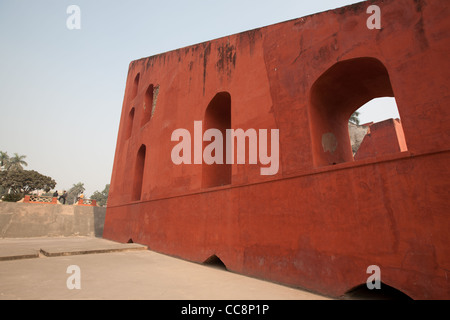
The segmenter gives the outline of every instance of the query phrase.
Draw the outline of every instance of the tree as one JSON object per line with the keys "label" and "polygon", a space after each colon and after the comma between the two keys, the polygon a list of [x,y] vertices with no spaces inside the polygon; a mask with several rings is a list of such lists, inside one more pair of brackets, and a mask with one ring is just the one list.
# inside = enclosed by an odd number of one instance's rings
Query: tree
{"label": "tree", "polygon": [[357,111],[355,111],[351,116],[349,120],[349,122],[353,123],[354,124],[359,125],[360,123],[359,117],[360,113]]}
{"label": "tree", "polygon": [[109,191],[110,184],[106,184],[106,185],[103,191],[102,192],[96,191],[93,194],[90,198],[97,201],[98,206],[102,206],[106,205],[108,199]]}
{"label": "tree", "polygon": [[19,155],[18,153],[14,153],[14,156],[9,158],[9,160],[6,167],[6,170],[23,170],[23,166],[27,166],[28,164],[24,159],[27,157],[24,155]]}
{"label": "tree", "polygon": [[7,171],[10,170],[23,170],[23,166],[27,166],[28,164],[24,159],[27,157],[24,155],[19,155],[18,153],[14,153],[14,157],[9,157],[8,153],[6,152],[0,151],[0,168]]}
{"label": "tree", "polygon": [[85,190],[84,185],[85,184],[80,182],[78,183],[73,185],[71,189],[69,189],[67,199],[66,204],[74,204],[77,200],[78,196],[84,192]]}
{"label": "tree", "polygon": [[9,190],[10,193],[17,194],[28,194],[36,190],[43,190],[47,192],[54,188],[56,186],[56,182],[50,177],[43,175],[36,171],[32,170],[11,170],[7,171],[0,171],[0,186],[5,190]]}
{"label": "tree", "polygon": [[0,170],[6,170],[6,168],[9,162],[9,157],[7,153],[7,152],[0,151]]}

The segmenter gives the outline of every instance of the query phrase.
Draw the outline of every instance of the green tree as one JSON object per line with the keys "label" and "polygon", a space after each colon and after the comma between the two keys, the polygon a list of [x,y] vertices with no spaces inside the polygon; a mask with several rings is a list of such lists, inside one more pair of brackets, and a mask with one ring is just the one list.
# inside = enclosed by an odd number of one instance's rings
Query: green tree
{"label": "green tree", "polygon": [[68,194],[66,204],[74,204],[77,200],[78,196],[84,192],[85,190],[84,185],[85,184],[80,182],[76,184],[73,184],[72,188],[67,192]]}
{"label": "green tree", "polygon": [[36,171],[32,170],[11,170],[7,171],[0,171],[0,185],[3,189],[8,191],[14,194],[28,194],[36,190],[43,190],[47,192],[54,188],[56,184],[55,180],[50,177],[43,175]]}
{"label": "green tree", "polygon": [[109,191],[110,184],[106,184],[106,185],[103,191],[99,192],[100,191],[95,191],[90,198],[96,200],[98,205],[101,206],[107,205],[106,204],[108,199]]}

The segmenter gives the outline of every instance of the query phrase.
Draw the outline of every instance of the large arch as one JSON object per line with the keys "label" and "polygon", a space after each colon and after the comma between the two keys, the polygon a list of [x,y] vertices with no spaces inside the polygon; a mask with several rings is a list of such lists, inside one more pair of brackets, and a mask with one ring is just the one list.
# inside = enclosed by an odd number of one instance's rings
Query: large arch
{"label": "large arch", "polygon": [[320,76],[311,87],[309,109],[309,115],[313,153],[313,161],[315,166],[324,166],[353,161],[353,156],[348,131],[348,121],[351,115],[360,107],[374,98],[385,97],[394,97],[394,94],[387,69],[377,58],[366,57],[342,61],[333,65]]}

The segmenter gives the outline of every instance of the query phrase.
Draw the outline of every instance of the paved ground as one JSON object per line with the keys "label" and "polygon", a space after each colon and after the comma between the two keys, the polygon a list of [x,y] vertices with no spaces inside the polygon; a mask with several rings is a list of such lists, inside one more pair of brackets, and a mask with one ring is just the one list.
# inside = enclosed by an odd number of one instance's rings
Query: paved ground
{"label": "paved ground", "polygon": [[[114,299],[197,300],[201,299],[210,300],[220,299],[231,300],[315,300],[327,298],[307,292],[240,275],[220,269],[189,262],[153,252],[138,244],[122,244],[98,238],[79,237],[69,238],[48,238],[0,239],[0,300],[15,299]],[[80,289],[69,289],[67,283],[75,285],[77,272],[67,268],[74,265],[79,267],[79,279]]]}

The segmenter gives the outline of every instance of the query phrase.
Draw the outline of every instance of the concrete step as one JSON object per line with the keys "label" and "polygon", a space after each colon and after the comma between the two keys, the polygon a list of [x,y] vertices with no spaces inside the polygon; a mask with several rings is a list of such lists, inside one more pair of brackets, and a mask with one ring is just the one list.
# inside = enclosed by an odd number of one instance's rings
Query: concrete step
{"label": "concrete step", "polygon": [[4,248],[0,244],[0,261],[15,260],[23,259],[38,258],[39,256],[39,250],[32,249],[28,248],[20,248],[22,247],[14,248]]}
{"label": "concrete step", "polygon": [[46,257],[68,256],[72,255],[95,254],[125,251],[140,250],[147,250],[147,246],[134,243],[119,243],[103,239],[90,237],[54,237],[46,238],[31,238],[9,239],[1,239],[0,244],[0,261]]}

